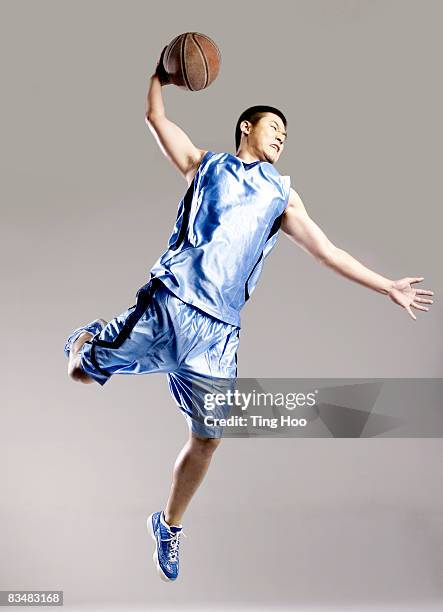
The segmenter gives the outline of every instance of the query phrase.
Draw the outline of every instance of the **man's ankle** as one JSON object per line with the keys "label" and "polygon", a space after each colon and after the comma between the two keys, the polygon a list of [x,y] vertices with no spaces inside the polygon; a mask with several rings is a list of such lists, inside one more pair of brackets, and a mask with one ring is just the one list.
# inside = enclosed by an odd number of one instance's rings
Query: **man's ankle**
{"label": "man's ankle", "polygon": [[168,526],[180,526],[181,524],[181,518],[178,518],[167,514],[166,511],[163,511],[162,516],[163,519]]}

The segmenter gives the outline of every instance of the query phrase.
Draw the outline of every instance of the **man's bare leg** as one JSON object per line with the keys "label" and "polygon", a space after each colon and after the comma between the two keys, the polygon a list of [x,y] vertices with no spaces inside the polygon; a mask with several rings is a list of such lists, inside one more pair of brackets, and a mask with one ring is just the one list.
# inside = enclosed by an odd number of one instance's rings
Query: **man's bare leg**
{"label": "man's bare leg", "polygon": [[[176,459],[173,472],[173,479],[169,496],[164,513],[166,522],[170,525],[179,524],[188,505],[203,479],[209,467],[214,452],[220,443],[222,439],[210,438],[202,438],[190,433],[189,438]],[[80,351],[85,342],[94,337],[91,333],[84,331],[71,346],[68,365],[68,375],[74,380],[88,385],[95,381],[85,373],[80,364]]]}
{"label": "man's bare leg", "polygon": [[189,439],[178,455],[174,466],[173,475],[173,480],[169,496],[166,507],[164,511],[165,521],[170,525],[177,525],[181,523],[182,517],[189,503],[202,481],[208,469],[213,453],[220,443],[221,439],[209,438],[200,438],[191,433]]}

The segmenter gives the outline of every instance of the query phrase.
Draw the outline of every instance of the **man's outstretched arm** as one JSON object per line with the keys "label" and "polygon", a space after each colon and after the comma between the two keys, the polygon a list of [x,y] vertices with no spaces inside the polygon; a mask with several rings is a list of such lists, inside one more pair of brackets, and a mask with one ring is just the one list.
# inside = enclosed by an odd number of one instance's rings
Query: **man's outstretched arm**
{"label": "man's outstretched arm", "polygon": [[366,267],[345,251],[337,247],[331,242],[320,228],[309,216],[299,195],[291,188],[288,204],[282,219],[281,229],[304,250],[312,255],[319,261],[345,277],[371,289],[387,295],[397,304],[405,308],[413,319],[417,319],[412,311],[411,306],[417,309],[426,311],[430,309],[419,305],[419,303],[433,304],[433,300],[416,297],[420,295],[433,295],[432,291],[420,289],[412,289],[411,284],[422,281],[424,277],[408,277],[395,281],[382,276]]}
{"label": "man's outstretched arm", "polygon": [[174,165],[189,184],[196,169],[206,151],[196,147],[184,131],[166,117],[161,88],[168,84],[167,75],[160,69],[161,63],[160,59],[155,72],[150,78],[150,82],[146,102],[145,121],[156,140],[162,152]]}

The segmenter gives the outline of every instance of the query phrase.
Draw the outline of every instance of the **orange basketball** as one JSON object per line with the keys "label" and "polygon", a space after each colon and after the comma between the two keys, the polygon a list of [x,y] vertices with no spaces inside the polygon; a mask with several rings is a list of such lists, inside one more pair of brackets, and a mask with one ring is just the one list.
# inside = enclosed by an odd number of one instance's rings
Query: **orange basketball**
{"label": "orange basketball", "polygon": [[168,74],[171,82],[179,87],[192,91],[198,91],[206,88],[214,81],[220,71],[221,55],[216,43],[206,35],[195,32],[186,32],[175,37],[166,48],[163,55],[163,67]]}

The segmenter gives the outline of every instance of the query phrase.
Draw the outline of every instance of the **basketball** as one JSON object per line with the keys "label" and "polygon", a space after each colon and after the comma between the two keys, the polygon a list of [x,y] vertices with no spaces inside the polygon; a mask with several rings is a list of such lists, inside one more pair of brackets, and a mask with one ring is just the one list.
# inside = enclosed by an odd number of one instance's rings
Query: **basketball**
{"label": "basketball", "polygon": [[168,74],[171,83],[190,91],[198,91],[207,88],[216,78],[219,72],[221,60],[221,54],[215,42],[206,35],[195,32],[186,32],[175,37],[164,50],[163,57],[163,68]]}

